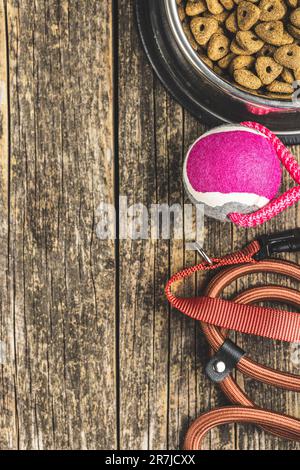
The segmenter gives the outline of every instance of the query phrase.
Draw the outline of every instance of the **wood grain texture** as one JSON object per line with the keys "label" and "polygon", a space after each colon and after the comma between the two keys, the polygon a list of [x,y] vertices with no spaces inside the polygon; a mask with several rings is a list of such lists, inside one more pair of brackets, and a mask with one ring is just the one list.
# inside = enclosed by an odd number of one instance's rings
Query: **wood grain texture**
{"label": "wood grain texture", "polygon": [[0,318],[2,339],[6,347],[6,363],[3,368],[1,392],[6,394],[0,405],[6,417],[1,434],[2,448],[41,449],[114,448],[116,444],[115,393],[115,262],[114,243],[96,239],[97,208],[101,201],[114,203],[113,81],[112,70],[112,10],[110,1],[94,2],[12,0],[7,2],[10,84],[10,110],[11,140],[9,194],[10,209],[8,255],[9,271],[7,284],[9,304]]}
{"label": "wood grain texture", "polygon": [[[120,446],[124,449],[146,449],[152,446],[152,436],[156,435],[157,430],[156,411],[163,402],[166,414],[167,389],[158,391],[160,398],[158,402],[150,402],[151,390],[153,384],[154,362],[157,357],[154,353],[153,334],[155,330],[155,281],[154,273],[155,245],[149,240],[121,240],[120,245],[120,413]],[[153,77],[151,69],[141,51],[136,29],[133,22],[134,16],[133,2],[120,2],[119,21],[119,152],[120,181],[119,186],[120,195],[126,197],[129,206],[135,203],[141,203],[148,207],[155,199],[155,187],[153,183],[155,167],[154,138],[155,134],[153,88]],[[167,369],[167,359],[163,332],[159,335],[163,342],[161,354],[166,375]],[[166,427],[167,422],[165,418],[162,423]]]}
{"label": "wood grain texture", "polygon": [[9,313],[8,270],[8,237],[9,231],[8,226],[9,204],[9,132],[8,80],[7,59],[7,22],[5,4],[3,0],[0,3],[0,111],[0,182],[1,186],[0,199],[0,261],[1,265],[0,278],[0,380],[0,448],[4,448],[7,446],[15,446],[14,422],[15,424],[14,385],[10,378],[12,375],[12,364],[7,363],[7,356],[11,347],[12,329],[12,322]]}
{"label": "wood grain texture", "polygon": [[[189,424],[204,411],[227,404],[226,398],[205,377],[204,370],[209,350],[198,324],[169,307],[164,295],[164,285],[171,274],[197,261],[195,254],[185,249],[185,239],[102,240],[97,237],[100,203],[126,202],[127,206],[143,203],[149,210],[152,204],[188,204],[182,184],[182,163],[188,147],[206,129],[169,96],[155,76],[141,46],[135,22],[134,0],[76,0],[0,0],[0,150],[1,154],[0,243],[1,272],[0,279],[0,449],[180,449]],[[206,250],[211,255],[223,255],[244,245],[259,234],[300,226],[299,204],[258,230],[245,230],[206,219]],[[299,449],[299,445],[273,438],[254,427],[233,425],[211,431],[205,441],[205,449]],[[293,363],[290,345],[235,334],[238,342],[253,358],[283,370],[299,373],[299,366]],[[258,404],[300,417],[299,396],[260,385],[238,374],[236,378]],[[254,283],[279,282],[299,288],[290,281],[263,275],[237,281],[225,291],[228,297]],[[207,277],[199,275],[178,287],[178,294],[191,295],[202,292]],[[293,185],[286,174],[283,189]],[[286,255],[287,259],[300,262],[298,255]],[[300,147],[293,147],[293,152],[300,159]]]}

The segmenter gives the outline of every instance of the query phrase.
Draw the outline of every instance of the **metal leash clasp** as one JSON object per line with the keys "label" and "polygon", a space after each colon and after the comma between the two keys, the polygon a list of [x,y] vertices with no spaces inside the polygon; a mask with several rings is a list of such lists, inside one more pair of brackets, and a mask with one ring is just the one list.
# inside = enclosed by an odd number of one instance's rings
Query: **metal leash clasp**
{"label": "metal leash clasp", "polygon": [[200,255],[208,264],[213,265],[213,262],[203,249],[198,242],[194,242],[194,247],[195,247],[197,251]]}

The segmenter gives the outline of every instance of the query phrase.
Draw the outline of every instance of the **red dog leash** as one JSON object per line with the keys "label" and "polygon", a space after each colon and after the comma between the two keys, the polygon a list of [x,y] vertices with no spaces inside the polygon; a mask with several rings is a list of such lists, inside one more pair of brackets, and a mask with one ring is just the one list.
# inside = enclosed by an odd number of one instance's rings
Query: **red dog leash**
{"label": "red dog leash", "polygon": [[[235,381],[230,374],[235,367],[248,376],[269,384],[289,390],[300,391],[300,377],[271,369],[258,364],[246,357],[245,352],[241,350],[229,340],[223,328],[285,341],[300,342],[300,321],[299,314],[281,310],[259,307],[250,304],[265,300],[285,301],[300,309],[300,295],[299,291],[278,286],[269,286],[254,288],[242,293],[233,301],[220,300],[218,297],[229,284],[244,275],[261,272],[275,272],[300,281],[300,267],[292,263],[274,260],[260,261],[264,256],[283,251],[298,251],[300,247],[300,230],[283,233],[276,237],[265,237],[260,241],[252,242],[246,249],[219,259],[213,259],[213,265],[205,263],[184,270],[172,277],[166,287],[167,298],[174,307],[187,315],[200,321],[204,332],[215,355],[208,364],[207,373],[212,380],[219,383],[223,391],[230,401],[241,406],[215,410],[200,417],[190,428],[185,441],[185,449],[198,449],[206,432],[216,425],[234,422],[254,422],[264,427],[268,432],[287,439],[300,440],[300,420],[257,408]],[[205,296],[193,298],[178,298],[170,291],[173,284],[201,270],[213,270],[224,266],[228,268],[215,277],[208,286]]]}

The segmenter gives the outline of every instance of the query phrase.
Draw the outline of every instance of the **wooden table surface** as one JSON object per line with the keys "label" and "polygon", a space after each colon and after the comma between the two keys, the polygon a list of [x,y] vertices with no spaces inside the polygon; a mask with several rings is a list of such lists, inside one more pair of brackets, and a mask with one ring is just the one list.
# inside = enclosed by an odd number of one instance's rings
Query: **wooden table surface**
{"label": "wooden table surface", "polygon": [[[1,283],[0,288],[0,449],[179,449],[189,423],[202,412],[228,403],[217,387],[209,383],[203,372],[208,350],[198,324],[169,308],[162,290],[170,274],[195,263],[195,254],[185,251],[184,240],[100,240],[96,233],[100,202],[117,204],[120,196],[127,196],[128,204],[187,203],[181,180],[183,158],[188,146],[206,129],[170,97],[154,75],[141,46],[134,20],[134,0],[0,0],[0,145],[1,169],[0,228]],[[300,226],[300,209],[298,205],[258,230],[244,230],[210,220],[206,224],[206,247],[209,254],[222,255],[240,247],[260,233]],[[300,449],[299,445],[271,437],[258,428],[235,425],[214,430],[206,439],[205,449]],[[288,344],[237,335],[238,342],[253,359],[298,374],[300,366],[292,360],[293,348]],[[274,389],[238,376],[238,380],[258,404],[300,417],[299,395]],[[228,293],[254,284],[276,281],[275,277],[259,276],[236,283]],[[185,286],[185,293],[193,295],[196,287],[193,281]],[[284,189],[294,184],[285,176]],[[286,255],[286,259],[299,261],[296,255]],[[294,154],[300,156],[300,148],[293,147]],[[284,279],[284,285],[296,285]]]}

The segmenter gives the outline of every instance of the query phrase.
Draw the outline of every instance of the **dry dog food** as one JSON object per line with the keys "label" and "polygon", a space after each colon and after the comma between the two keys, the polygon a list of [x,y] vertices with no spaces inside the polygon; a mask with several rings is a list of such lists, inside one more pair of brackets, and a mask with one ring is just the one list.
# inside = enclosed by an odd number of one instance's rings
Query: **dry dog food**
{"label": "dry dog food", "polygon": [[239,87],[248,91],[271,96],[288,98],[293,92],[293,82],[300,79],[300,0],[177,0],[179,14],[184,30],[191,45],[205,64],[226,79],[231,81]]}

